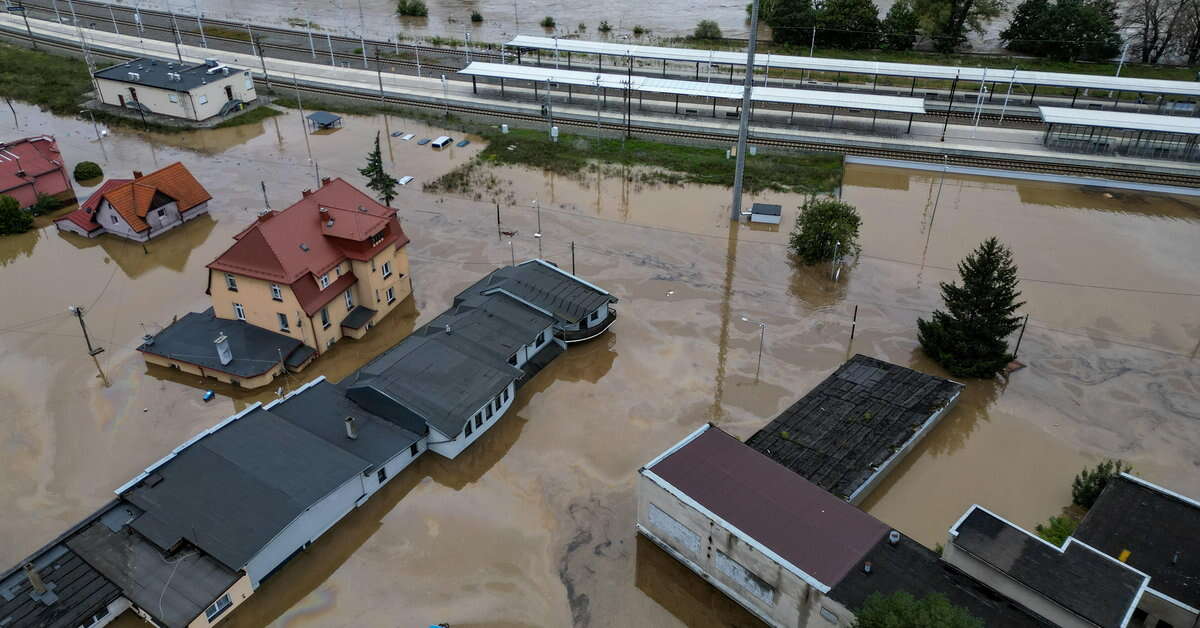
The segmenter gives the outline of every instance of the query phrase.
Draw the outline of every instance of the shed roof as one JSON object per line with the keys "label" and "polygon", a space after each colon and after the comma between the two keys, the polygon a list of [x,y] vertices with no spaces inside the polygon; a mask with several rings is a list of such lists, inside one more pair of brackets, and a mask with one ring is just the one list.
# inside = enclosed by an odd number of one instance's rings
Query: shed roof
{"label": "shed roof", "polygon": [[887,526],[855,507],[835,497],[715,427],[707,426],[642,470],[660,478],[676,491],[734,527],[745,540],[750,540],[769,550],[815,581],[814,585],[827,591],[858,566],[863,558],[888,531]]}
{"label": "shed roof", "polygon": [[341,120],[341,116],[331,113],[322,111],[318,111],[309,114],[305,117],[320,126],[326,126]]}
{"label": "shed roof", "polygon": [[[230,374],[240,377],[253,377],[266,373],[279,365],[281,354],[285,360],[303,346],[300,340],[261,328],[245,321],[217,318],[212,307],[202,312],[190,312],[153,336],[153,343],[144,343],[137,348],[141,352],[200,366],[208,370]],[[213,341],[221,334],[226,335],[234,358],[227,366],[221,364]]]}
{"label": "shed roof", "polygon": [[1039,106],[1042,119],[1048,123],[1131,130],[1200,135],[1200,119],[1192,117],[1159,115],[1150,114],[1056,107]]}

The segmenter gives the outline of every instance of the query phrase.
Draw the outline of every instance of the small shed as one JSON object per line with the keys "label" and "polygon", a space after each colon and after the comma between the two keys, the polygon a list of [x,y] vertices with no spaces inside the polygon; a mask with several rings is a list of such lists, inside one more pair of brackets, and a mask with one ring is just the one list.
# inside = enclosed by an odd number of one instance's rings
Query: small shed
{"label": "small shed", "polygon": [[751,209],[751,213],[750,222],[757,223],[772,224],[777,225],[781,223],[781,206],[777,204],[754,203]]}
{"label": "small shed", "polygon": [[336,128],[341,126],[342,122],[342,117],[328,112],[318,111],[310,114],[306,116],[308,123],[312,130],[319,130]]}

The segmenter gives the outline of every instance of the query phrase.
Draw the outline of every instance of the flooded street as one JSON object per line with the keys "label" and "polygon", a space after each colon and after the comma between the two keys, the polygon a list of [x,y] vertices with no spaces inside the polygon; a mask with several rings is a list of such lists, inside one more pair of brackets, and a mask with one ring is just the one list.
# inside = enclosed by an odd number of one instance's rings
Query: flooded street
{"label": "flooded street", "polygon": [[[553,177],[517,168],[491,168],[501,185],[478,198],[428,195],[420,186],[466,162],[482,148],[478,143],[438,152],[390,137],[394,130],[434,137],[441,130],[394,116],[346,116],[345,129],[304,138],[296,111],[246,127],[160,137],[115,130],[100,146],[89,123],[58,119],[17,104],[20,130],[4,121],[6,137],[53,132],[69,164],[92,158],[112,177],[183,161],[212,194],[211,214],[143,247],[107,236],[89,241],[47,229],[0,239],[0,276],[8,296],[0,313],[0,502],[9,506],[0,526],[0,562],[11,565],[111,498],[111,491],[181,442],[243,407],[322,374],[338,380],[446,307],[454,294],[496,266],[537,255],[535,198],[540,202],[543,256],[567,268],[574,262],[579,274],[619,296],[620,320],[609,334],[567,352],[520,391],[511,412],[457,460],[424,457],[270,579],[224,623],[229,626],[334,626],[450,624],[457,626],[758,626],[747,613],[634,533],[634,478],[639,467],[709,419],[740,437],[749,436],[857,351],[940,375],[916,347],[915,320],[939,305],[938,282],[956,278],[956,261],[985,238],[994,234],[1013,248],[1031,321],[1019,350],[1026,367],[1005,383],[971,382],[959,405],[864,504],[870,512],[931,547],[970,503],[978,503],[1030,528],[1068,504],[1073,474],[1104,457],[1124,457],[1143,477],[1189,496],[1200,495],[1200,370],[1197,366],[1200,210],[1192,199],[1031,182],[850,166],[841,195],[863,213],[862,257],[833,283],[826,268],[796,269],[786,257],[787,235],[801,197],[766,193],[756,200],[783,204],[783,230],[729,225],[726,189],[645,185],[602,173]],[[417,177],[394,201],[409,237],[415,298],[360,341],[344,341],[302,373],[250,394],[144,364],[135,350],[142,335],[186,312],[207,307],[205,267],[264,205],[287,207],[322,174],[362,184],[358,171],[376,131],[384,133],[384,159],[393,175]],[[69,305],[89,306],[87,322],[111,387],[102,386]],[[755,378],[760,329],[740,316],[768,324],[760,378]],[[497,235],[494,196],[500,200],[503,229],[519,232],[511,243]],[[855,344],[847,346],[853,307],[859,306]],[[219,395],[205,404],[200,395],[209,387]]]}

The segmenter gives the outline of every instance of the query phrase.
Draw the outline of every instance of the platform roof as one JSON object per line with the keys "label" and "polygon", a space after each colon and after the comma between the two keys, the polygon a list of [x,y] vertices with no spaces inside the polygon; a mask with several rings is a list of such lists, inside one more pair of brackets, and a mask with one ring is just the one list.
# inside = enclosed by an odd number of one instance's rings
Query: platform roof
{"label": "platform roof", "polygon": [[1044,121],[1053,124],[1066,124],[1117,129],[1200,135],[1200,119],[1189,117],[1092,110],[1040,106],[1039,110]]}
{"label": "platform roof", "polygon": [[[944,66],[766,54],[756,54],[755,66],[860,74],[942,79],[959,78],[966,81],[1013,82],[1018,84],[1090,89],[1108,89],[1132,92],[1200,96],[1200,83],[1196,82],[1031,71],[1015,69]],[[520,35],[508,42],[507,46],[525,48],[675,61],[710,63],[745,66],[744,52],[646,46]]]}
{"label": "platform roof", "polygon": [[[505,64],[473,62],[459,72],[463,75],[535,81],[549,81],[571,85],[623,89],[627,87],[643,92],[719,98],[735,100],[742,98],[742,86],[723,83],[713,83],[605,73]],[[850,108],[905,113],[925,113],[924,100],[919,98],[864,94],[847,94],[827,91],[791,89],[772,87],[754,87],[751,99],[762,102]]]}

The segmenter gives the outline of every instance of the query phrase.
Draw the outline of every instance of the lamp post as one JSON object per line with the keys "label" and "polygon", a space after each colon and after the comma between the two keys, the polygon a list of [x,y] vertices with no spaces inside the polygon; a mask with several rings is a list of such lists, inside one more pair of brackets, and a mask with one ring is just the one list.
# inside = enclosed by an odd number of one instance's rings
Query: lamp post
{"label": "lamp post", "polygon": [[543,236],[540,218],[540,203],[536,199],[531,202],[531,205],[535,208],[537,216],[537,229],[533,236],[538,242],[539,258],[542,258],[542,245],[541,240]]}
{"label": "lamp post", "polygon": [[102,141],[100,131],[94,117],[94,113],[90,110],[81,110],[80,113],[81,115],[86,114],[90,117],[98,141]]}
{"label": "lamp post", "polygon": [[513,241],[511,238],[507,241],[510,248],[510,253],[512,266],[515,266],[515,250]]}
{"label": "lamp post", "polygon": [[765,341],[765,331],[767,326],[765,322],[753,320],[745,316],[741,316],[741,321],[755,324],[760,327],[760,341],[755,379],[758,381],[761,368],[762,353]]}

